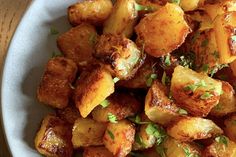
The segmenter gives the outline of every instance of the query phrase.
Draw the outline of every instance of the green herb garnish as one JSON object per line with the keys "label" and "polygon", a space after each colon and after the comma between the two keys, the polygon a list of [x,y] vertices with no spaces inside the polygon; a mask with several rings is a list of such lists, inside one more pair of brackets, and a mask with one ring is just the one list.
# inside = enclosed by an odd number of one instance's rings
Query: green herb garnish
{"label": "green herb garnish", "polygon": [[117,123],[117,117],[111,113],[108,113],[107,118],[111,123]]}
{"label": "green herb garnish", "polygon": [[181,108],[178,110],[179,115],[180,114],[183,115],[187,115],[189,113],[187,111]]}
{"label": "green herb garnish", "polygon": [[145,143],[143,141],[142,137],[141,137],[137,134],[135,134],[135,141],[140,145],[143,147],[145,147]]}
{"label": "green herb garnish", "polygon": [[231,36],[231,40],[234,42],[236,42],[236,35],[232,35],[234,36]]}
{"label": "green herb garnish", "polygon": [[166,152],[166,147],[165,149],[162,145],[156,145],[156,152],[162,157],[166,157],[165,150]]}
{"label": "green herb garnish", "polygon": [[156,137],[156,144],[159,145],[162,143],[167,136],[165,130],[161,127],[156,124],[152,123],[148,124],[148,125],[146,129],[146,133],[149,135],[154,135],[152,136]]}
{"label": "green herb garnish", "polygon": [[61,52],[59,52],[53,51],[52,54],[52,58],[57,57],[58,57],[62,56]]}
{"label": "green herb garnish", "polygon": [[171,0],[171,3],[180,4],[180,0]]}
{"label": "green herb garnish", "polygon": [[214,95],[208,92],[206,92],[202,95],[201,95],[200,99],[205,100],[210,98]]}
{"label": "green herb garnish", "polygon": [[57,35],[59,32],[55,27],[51,27],[50,30],[50,34],[53,35]]}
{"label": "green herb garnish", "polygon": [[164,71],[161,81],[163,85],[168,85],[166,84],[170,83],[170,78],[167,76],[165,71]]}
{"label": "green herb garnish", "polygon": [[219,59],[219,52],[217,51],[215,51],[211,54],[217,59]]}
{"label": "green herb garnish", "polygon": [[149,87],[152,85],[153,81],[157,79],[157,74],[150,74],[150,75],[146,81],[146,85]]}
{"label": "green herb garnish", "polygon": [[184,90],[188,91],[192,91],[193,92],[197,89],[201,87],[205,87],[206,85],[205,81],[201,80],[200,82],[193,84],[188,85],[184,87]]}
{"label": "green herb garnish", "polygon": [[151,6],[147,6],[141,5],[137,3],[135,3],[135,10],[138,11],[154,11],[154,8]]}
{"label": "green herb garnish", "polygon": [[196,41],[199,37],[200,36],[200,32],[198,30],[194,35],[191,42],[192,42],[192,44],[196,42]]}
{"label": "green herb garnish", "polygon": [[170,66],[171,64],[170,55],[169,54],[164,57],[164,62],[166,66]]}
{"label": "green herb garnish", "polygon": [[221,135],[215,138],[216,143],[217,142],[225,145],[226,146],[228,146],[228,138],[225,136]]}
{"label": "green herb garnish", "polygon": [[89,41],[90,45],[95,45],[95,44],[97,41],[97,34],[95,33],[91,33],[90,38],[89,36]]}
{"label": "green herb garnish", "polygon": [[108,107],[110,103],[109,100],[106,99],[104,100],[99,104],[104,108]]}
{"label": "green herb garnish", "polygon": [[210,40],[206,39],[202,41],[201,46],[202,47],[206,47],[208,45],[209,41]]}
{"label": "green herb garnish", "polygon": [[116,78],[113,78],[113,82],[116,83],[120,80],[118,77],[114,77]]}
{"label": "green herb garnish", "polygon": [[114,140],[114,138],[115,138],[113,133],[109,130],[107,130],[107,132],[111,139]]}
{"label": "green herb garnish", "polygon": [[134,123],[142,125],[143,124],[148,124],[152,122],[142,122],[140,116],[139,115],[135,115],[137,116],[133,117],[127,118]]}
{"label": "green herb garnish", "polygon": [[202,71],[204,72],[208,72],[209,68],[209,65],[207,64],[203,64],[201,68]]}

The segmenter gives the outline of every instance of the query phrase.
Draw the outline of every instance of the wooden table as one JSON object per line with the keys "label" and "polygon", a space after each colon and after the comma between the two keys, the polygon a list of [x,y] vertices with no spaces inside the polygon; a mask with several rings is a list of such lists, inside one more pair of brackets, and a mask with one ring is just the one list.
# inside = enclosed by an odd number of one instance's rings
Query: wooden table
{"label": "wooden table", "polygon": [[[2,71],[2,67],[8,47],[9,43],[14,32],[23,14],[29,5],[31,1],[32,0],[0,0],[0,63],[1,73]],[[0,125],[0,157],[10,157],[10,154],[7,147],[6,143],[3,138],[4,136],[1,122]]]}

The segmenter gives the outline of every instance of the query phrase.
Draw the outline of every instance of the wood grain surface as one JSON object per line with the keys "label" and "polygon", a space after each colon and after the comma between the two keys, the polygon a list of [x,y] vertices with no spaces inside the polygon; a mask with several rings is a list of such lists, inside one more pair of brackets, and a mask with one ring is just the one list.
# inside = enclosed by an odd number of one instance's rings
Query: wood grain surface
{"label": "wood grain surface", "polygon": [[[9,44],[9,43],[20,20],[22,16],[31,2],[31,0],[0,0],[0,62],[1,74],[4,60],[6,55]],[[4,135],[2,125],[2,123],[0,123],[0,157],[10,157],[10,154],[6,143],[4,139]]]}

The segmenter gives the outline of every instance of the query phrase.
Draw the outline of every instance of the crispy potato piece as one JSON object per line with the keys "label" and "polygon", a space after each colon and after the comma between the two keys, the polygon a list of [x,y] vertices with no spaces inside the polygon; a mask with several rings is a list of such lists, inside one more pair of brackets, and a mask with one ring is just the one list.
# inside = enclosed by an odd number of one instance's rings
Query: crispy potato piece
{"label": "crispy potato piece", "polygon": [[106,149],[106,148],[102,146],[103,147],[86,147],[84,148],[83,157],[113,157],[112,153]]}
{"label": "crispy potato piece", "polygon": [[234,76],[236,76],[236,60],[234,61],[230,64],[230,66],[233,72]]}
{"label": "crispy potato piece", "polygon": [[201,116],[203,117],[208,115],[212,108],[218,104],[222,90],[222,83],[219,81],[213,79],[204,74],[198,73],[190,69],[182,67],[183,66],[177,66],[174,71],[171,81],[171,90],[172,94],[178,105],[185,109],[193,115],[196,116]]}
{"label": "crispy potato piece", "polygon": [[232,12],[231,12],[220,15],[216,17],[213,23],[214,23],[214,27],[216,34],[216,41],[219,51],[220,62],[221,64],[225,64],[233,62],[236,58],[236,42],[234,38],[234,37],[236,34],[236,33],[234,30],[236,27],[236,11]]}
{"label": "crispy potato piece", "polygon": [[201,0],[190,0],[192,1],[188,0],[181,0],[180,3],[180,7],[185,11],[192,11],[198,8],[199,4],[199,1]]}
{"label": "crispy potato piece", "polygon": [[96,146],[103,145],[103,136],[105,132],[107,123],[103,123],[97,122],[95,120],[88,118],[78,118],[75,122],[72,131],[72,139],[73,147],[75,148],[91,146]]}
{"label": "crispy potato piece", "polygon": [[103,23],[109,16],[112,11],[113,6],[111,1],[109,0],[85,0],[72,5],[69,7],[68,8],[68,14],[69,22],[74,26],[81,24],[83,22],[87,22],[96,25],[102,25]]}
{"label": "crispy potato piece", "polygon": [[59,36],[57,40],[57,44],[60,50],[62,51],[66,58],[72,59],[77,65],[84,66],[88,64],[92,59],[92,54],[94,50],[94,47],[98,37],[98,35],[94,27],[95,26],[93,26],[89,24],[83,23],[71,29],[70,30]]}
{"label": "crispy potato piece", "polygon": [[[196,21],[200,23],[200,25],[198,29],[199,30],[195,32],[195,33],[199,33],[198,31],[202,31],[210,29],[214,28],[213,27],[212,21],[209,15],[205,12],[201,10],[197,11],[195,11],[190,14],[187,15],[191,15],[190,16],[193,21]],[[185,41],[188,42],[188,40]],[[191,46],[193,46],[192,44]]]}
{"label": "crispy potato piece", "polygon": [[59,117],[63,120],[64,120],[70,124],[73,125],[76,119],[80,117],[81,117],[81,116],[78,109],[73,105],[75,104],[71,104],[66,107],[67,108],[62,109],[58,109],[57,112],[58,117]]}
{"label": "crispy potato piece", "polygon": [[136,1],[134,0],[117,0],[115,4],[111,14],[104,24],[103,33],[106,34],[114,34],[123,35],[130,38],[133,32],[134,26],[136,23],[138,15],[138,11],[135,8]]}
{"label": "crispy potato piece", "polygon": [[63,57],[57,57],[52,59],[48,62],[48,63],[44,74],[42,78],[39,86],[37,92],[37,97],[40,102],[44,103],[56,108],[61,108],[59,109],[65,108],[68,104],[72,91],[71,84],[74,80],[77,72],[77,67],[75,63],[71,60]]}
{"label": "crispy potato piece", "polygon": [[109,34],[105,35],[102,35],[99,40],[95,48],[95,50],[94,57],[98,59],[103,62],[106,66],[106,68],[110,71],[117,77],[121,79],[127,79],[131,78],[135,74],[139,67],[143,64],[143,60],[145,56],[142,53],[137,47],[135,43],[131,40],[119,35],[114,35]]}
{"label": "crispy potato piece", "polygon": [[158,123],[164,125],[168,124],[169,122],[179,116],[178,112],[179,110],[179,108],[166,96],[167,92],[166,88],[160,83],[156,81],[152,84],[152,85],[148,92],[146,96],[145,103],[145,113],[150,120],[156,123]]}
{"label": "crispy potato piece", "polygon": [[183,141],[190,141],[200,139],[204,139],[216,136],[217,135],[222,134],[223,132],[215,123],[210,120],[196,117],[180,117],[176,119],[167,127],[167,133],[171,136],[178,140]]}
{"label": "crispy potato piece", "polygon": [[[213,143],[207,147],[205,149],[202,154],[202,157],[235,157],[236,155],[236,144],[232,141],[231,141],[226,137],[222,136],[218,136],[220,137],[217,137]],[[216,139],[218,138],[224,138],[222,139]]]}
{"label": "crispy potato piece", "polygon": [[121,120],[123,121],[118,121],[118,123],[109,123],[108,125],[105,133],[103,139],[104,144],[107,149],[112,152],[114,156],[121,157],[125,157],[131,151],[133,142],[134,142],[135,130],[135,129],[132,123],[126,120]]}
{"label": "crispy potato piece", "polygon": [[114,83],[111,75],[106,70],[99,66],[97,66],[91,71],[86,71],[82,73],[78,82],[75,92],[75,100],[76,106],[79,110],[82,117],[87,117],[90,112],[104,100],[111,94],[114,92]]}
{"label": "crispy potato piece", "polygon": [[212,4],[207,4],[203,6],[204,9],[208,14],[211,18],[213,20],[219,15],[221,15],[228,12],[235,11],[236,11],[236,1],[234,0],[221,0],[216,3]]}
{"label": "crispy potato piece", "polygon": [[64,121],[59,118],[52,115],[47,115],[44,119],[38,132],[35,138],[35,146],[38,151],[43,155],[53,157],[70,157],[72,156],[73,148],[71,141],[71,133],[70,128],[65,121]]}
{"label": "crispy potato piece", "polygon": [[230,138],[230,140],[234,141],[235,143],[236,141],[236,114],[234,114],[230,116],[226,119],[225,120],[224,122],[225,126],[224,130],[226,135]]}
{"label": "crispy potato piece", "polygon": [[[186,37],[191,31],[190,27],[189,27],[184,18],[184,13],[183,11],[178,5],[174,4],[167,3],[164,7],[161,8],[157,11],[153,13],[146,15],[135,28],[136,34],[137,32],[139,42],[143,42],[145,46],[145,52],[155,57],[159,57],[167,54],[178,48],[184,41]],[[165,25],[165,27],[162,26]]]}
{"label": "crispy potato piece", "polygon": [[179,141],[174,139],[170,137],[166,140],[165,140],[162,147],[163,147],[166,157],[186,157],[188,156],[197,157],[201,155],[201,151],[200,150],[196,145],[189,143]]}
{"label": "crispy potato piece", "polygon": [[236,101],[235,92],[232,86],[227,82],[222,81],[222,87],[223,93],[220,97],[219,103],[211,110],[210,115],[217,116],[224,116],[230,113],[236,112]]}
{"label": "crispy potato piece", "polygon": [[107,107],[97,106],[92,112],[93,119],[100,122],[109,122],[108,117],[109,113],[116,116],[117,120],[121,120],[128,117],[133,116],[138,113],[141,109],[141,103],[134,97],[126,93],[116,93],[107,98],[109,99],[106,100],[108,101],[108,105]]}

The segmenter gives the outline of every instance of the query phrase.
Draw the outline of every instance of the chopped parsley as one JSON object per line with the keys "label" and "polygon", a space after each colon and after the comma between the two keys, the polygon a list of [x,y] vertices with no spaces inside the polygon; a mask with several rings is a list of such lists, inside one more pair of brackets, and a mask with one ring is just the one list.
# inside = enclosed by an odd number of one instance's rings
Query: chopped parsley
{"label": "chopped parsley", "polygon": [[195,64],[193,63],[195,63],[195,59],[196,57],[194,52],[189,52],[185,54],[180,56],[179,59],[179,65],[181,65],[181,66],[193,69],[195,68]]}
{"label": "chopped parsley", "polygon": [[141,138],[139,134],[135,134],[135,141],[140,145],[143,147],[145,147],[145,143],[143,141],[142,136]]}
{"label": "chopped parsley", "polygon": [[207,64],[203,64],[201,68],[202,71],[207,73],[209,69],[209,65]]}
{"label": "chopped parsley", "polygon": [[135,3],[135,10],[138,11],[152,11],[155,9],[151,6],[147,6],[141,5],[137,3]]}
{"label": "chopped parsley", "polygon": [[116,78],[113,78],[113,82],[116,83],[120,80],[118,77],[114,77]]}
{"label": "chopped parsley", "polygon": [[180,4],[180,0],[171,0],[171,3]]}
{"label": "chopped parsley", "polygon": [[180,114],[183,115],[187,115],[189,113],[187,111],[181,108],[178,110],[179,115]]}
{"label": "chopped parsley", "polygon": [[104,108],[108,107],[110,103],[109,100],[106,99],[104,100],[99,104]]}
{"label": "chopped parsley", "polygon": [[195,153],[191,152],[192,151],[188,148],[190,147],[183,147],[183,151],[184,151],[186,157],[199,157],[199,155]]}
{"label": "chopped parsley", "polygon": [[157,74],[150,74],[146,81],[146,85],[149,87],[152,85],[153,81],[157,79]]}
{"label": "chopped parsley", "polygon": [[156,144],[159,145],[164,141],[167,136],[165,130],[161,127],[156,124],[152,123],[148,124],[148,125],[146,129],[146,133],[149,135],[153,135],[156,139]]}
{"label": "chopped parsley", "polygon": [[213,76],[217,71],[222,69],[226,67],[230,67],[229,66],[228,64],[217,64],[210,72],[210,76],[213,77]]}
{"label": "chopped parsley", "polygon": [[225,136],[221,135],[215,138],[216,143],[217,142],[225,145],[226,146],[228,146],[228,138]]}
{"label": "chopped parsley", "polygon": [[107,118],[111,123],[117,123],[117,117],[111,113],[108,113]]}
{"label": "chopped parsley", "polygon": [[134,117],[127,118],[134,123],[142,125],[140,124],[148,124],[151,122],[142,122],[140,116],[139,115],[137,115]]}
{"label": "chopped parsley", "polygon": [[55,35],[59,34],[59,32],[55,27],[51,27],[50,29],[50,33],[51,35]]}
{"label": "chopped parsley", "polygon": [[164,62],[166,66],[170,66],[171,65],[170,54],[166,55],[164,58]]}
{"label": "chopped parsley", "polygon": [[222,106],[219,102],[214,108],[214,109],[219,111],[220,110],[222,109]]}
{"label": "chopped parsley", "polygon": [[53,51],[52,54],[52,58],[62,56],[62,53],[60,52]]}
{"label": "chopped parsley", "polygon": [[107,132],[111,139],[114,140],[115,137],[113,133],[109,130],[107,130]]}
{"label": "chopped parsley", "polygon": [[217,51],[215,51],[211,54],[217,59],[219,59],[219,52]]}
{"label": "chopped parsley", "polygon": [[231,40],[234,42],[236,42],[236,35],[232,35],[234,36],[231,36]]}
{"label": "chopped parsley", "polygon": [[206,39],[202,41],[201,46],[202,47],[206,47],[208,45],[209,41],[210,40]]}
{"label": "chopped parsley", "polygon": [[205,100],[210,98],[214,95],[208,92],[205,92],[204,94],[200,96],[200,99]]}
{"label": "chopped parsley", "polygon": [[88,42],[92,45],[96,45],[95,44],[97,41],[97,34],[95,33],[91,33],[91,34],[88,40],[90,41]]}
{"label": "chopped parsley", "polygon": [[205,87],[206,85],[205,81],[201,80],[200,82],[193,84],[188,85],[184,87],[184,90],[187,91],[192,91],[193,92],[197,89],[201,87]]}
{"label": "chopped parsley", "polygon": [[166,85],[170,83],[170,78],[167,76],[165,71],[164,71],[161,81],[163,85]]}
{"label": "chopped parsley", "polygon": [[166,157],[165,150],[166,152],[166,148],[165,148],[161,145],[156,145],[156,151],[160,156],[161,157]]}

